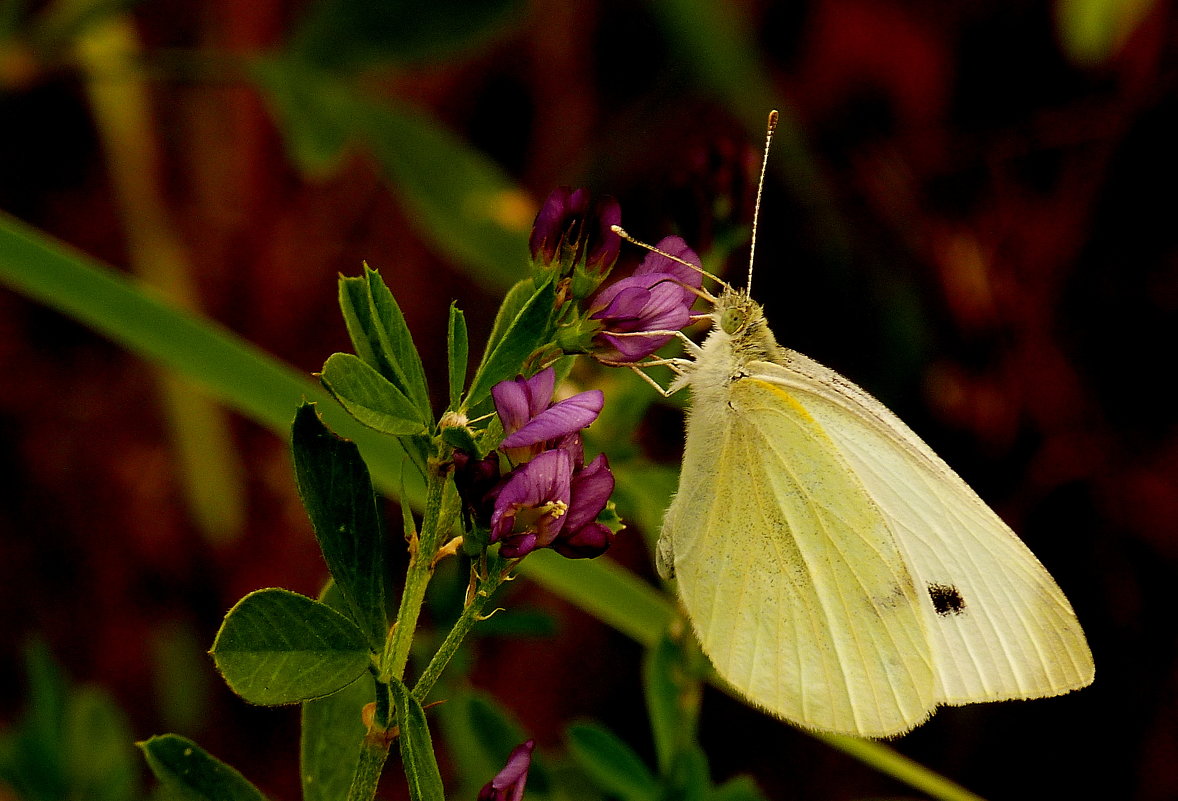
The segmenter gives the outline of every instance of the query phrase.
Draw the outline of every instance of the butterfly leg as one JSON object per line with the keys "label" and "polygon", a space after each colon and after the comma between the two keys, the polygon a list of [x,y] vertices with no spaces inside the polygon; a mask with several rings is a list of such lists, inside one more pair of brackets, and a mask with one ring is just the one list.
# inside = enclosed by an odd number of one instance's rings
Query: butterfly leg
{"label": "butterfly leg", "polygon": [[609,336],[616,337],[625,337],[630,336],[647,337],[664,335],[677,337],[683,344],[687,352],[692,356],[698,358],[702,351],[701,346],[696,343],[679,330],[643,330],[645,331],[627,332],[611,332]]}

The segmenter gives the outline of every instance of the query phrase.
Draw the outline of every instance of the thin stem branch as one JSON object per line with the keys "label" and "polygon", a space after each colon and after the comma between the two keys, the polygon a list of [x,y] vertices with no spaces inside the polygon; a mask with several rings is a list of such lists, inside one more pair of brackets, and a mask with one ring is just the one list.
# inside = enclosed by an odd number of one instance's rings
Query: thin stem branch
{"label": "thin stem branch", "polygon": [[468,603],[427,666],[412,691],[412,695],[422,704],[460,646],[465,637],[482,617],[482,611],[490,598],[505,580],[510,571],[509,565],[500,569],[491,571],[490,575],[479,583],[478,589]]}

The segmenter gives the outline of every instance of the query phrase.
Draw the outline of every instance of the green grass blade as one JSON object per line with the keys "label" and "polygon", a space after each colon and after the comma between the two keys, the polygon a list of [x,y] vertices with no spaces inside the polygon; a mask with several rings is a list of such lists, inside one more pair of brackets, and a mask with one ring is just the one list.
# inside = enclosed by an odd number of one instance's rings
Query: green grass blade
{"label": "green grass blade", "polygon": [[[0,281],[33,299],[74,318],[140,356],[195,381],[209,395],[287,438],[296,409],[303,400],[316,402],[325,421],[333,431],[356,442],[371,470],[383,478],[383,490],[395,494],[404,451],[395,439],[364,428],[343,411],[331,396],[308,376],[297,371],[210,320],[178,308],[154,296],[140,284],[11,217],[0,212]],[[424,486],[419,477],[410,476],[407,490],[413,502],[424,500]]]}

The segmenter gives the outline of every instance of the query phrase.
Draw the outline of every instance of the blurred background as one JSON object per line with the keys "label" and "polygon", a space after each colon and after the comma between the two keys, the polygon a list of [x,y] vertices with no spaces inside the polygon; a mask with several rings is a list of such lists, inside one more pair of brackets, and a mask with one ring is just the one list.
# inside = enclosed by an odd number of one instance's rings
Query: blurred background
{"label": "blurred background", "polygon": [[[435,388],[444,388],[446,308],[453,298],[466,312],[476,352],[505,289],[527,273],[527,234],[539,202],[556,185],[586,186],[620,199],[625,227],[647,241],[679,232],[715,267],[742,277],[766,112],[782,109],[758,237],[756,289],[780,341],[842,371],[904,417],[1022,536],[1071,598],[1096,655],[1095,686],[1060,699],[947,709],[893,747],[989,798],[1178,798],[1175,602],[1178,508],[1178,432],[1169,382],[1178,323],[1178,157],[1178,20],[1170,3],[1147,0],[863,0],[586,2],[343,0],[141,0],[0,1],[0,210],[138,278],[310,375],[332,352],[351,349],[336,303],[336,274],[358,274],[363,260],[381,271],[403,307]],[[176,730],[237,767],[275,800],[298,798],[298,711],[250,708],[226,689],[205,654],[225,612],[246,591],[280,585],[314,596],[327,576],[296,491],[285,441],[264,426],[225,410],[75,321],[0,285],[0,732],[30,716],[25,644],[39,639],[70,677],[108,692],[135,739]],[[568,720],[597,716],[645,755],[651,748],[641,693],[639,647],[543,589],[521,580],[508,605],[548,614],[525,638],[482,637],[468,666],[470,683],[499,697],[544,750],[558,751]],[[716,781],[747,771],[772,799],[919,797],[916,792],[797,731],[709,690],[700,727]],[[681,444],[681,413],[661,403],[603,447],[616,459],[675,466]],[[662,509],[622,507],[633,523],[608,557],[654,581],[647,546]]]}

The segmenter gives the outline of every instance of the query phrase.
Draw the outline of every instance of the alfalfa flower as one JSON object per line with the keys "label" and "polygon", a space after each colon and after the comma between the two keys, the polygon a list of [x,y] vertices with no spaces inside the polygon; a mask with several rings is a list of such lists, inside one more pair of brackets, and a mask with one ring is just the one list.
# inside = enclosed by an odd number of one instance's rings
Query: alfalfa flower
{"label": "alfalfa flower", "polygon": [[571,499],[572,460],[568,452],[560,449],[545,451],[512,472],[495,495],[492,517],[490,543],[501,542],[500,554],[509,558],[519,558],[537,548],[550,546],[564,525]]}
{"label": "alfalfa flower", "polygon": [[520,464],[546,448],[549,443],[556,444],[586,427],[596,419],[604,405],[604,394],[599,390],[589,390],[555,403],[552,399],[555,383],[555,370],[548,368],[527,379],[520,377],[497,384],[491,389],[493,401],[506,435],[499,446],[513,463]]}
{"label": "alfalfa flower", "polygon": [[585,298],[603,281],[616,261],[620,250],[621,240],[611,227],[621,223],[620,205],[613,198],[606,196],[594,199],[585,188],[558,187],[549,194],[537,216],[530,236],[529,245],[535,267],[544,272],[555,272],[561,277],[571,277],[571,292],[574,298]]}
{"label": "alfalfa flower", "polygon": [[[670,332],[680,330],[692,321],[691,308],[702,285],[702,273],[661,253],[649,252],[631,276],[604,287],[588,302],[588,318],[600,327],[593,337],[592,355],[600,361],[613,364],[634,363],[650,355],[673,337]],[[658,249],[698,267],[702,262],[680,237],[665,237],[657,244]]]}
{"label": "alfalfa flower", "polygon": [[575,470],[570,482],[570,505],[560,532],[551,547],[566,558],[593,558],[605,552],[613,542],[615,534],[607,525],[597,522],[597,518],[605,508],[614,489],[615,481],[605,454],[599,454],[593,462],[582,468],[578,467],[574,458]]}
{"label": "alfalfa flower", "polygon": [[556,403],[551,402],[556,373],[550,368],[534,376],[501,382],[492,388],[493,399],[506,435],[499,447],[515,467],[491,489],[472,493],[477,477],[490,477],[490,464],[465,458],[458,467],[465,472],[460,490],[467,508],[481,511],[491,508],[486,524],[490,530],[489,543],[500,543],[500,554],[509,558],[521,558],[537,548],[551,547],[569,558],[585,558],[600,555],[612,544],[614,531],[597,522],[614,488],[614,479],[604,454],[598,455],[587,467],[584,463],[584,450],[580,432],[597,418],[605,398],[599,390],[586,391]]}
{"label": "alfalfa flower", "polygon": [[512,750],[503,769],[489,782],[483,787],[478,796],[477,801],[521,801],[525,788],[535,743],[530,739]]}

